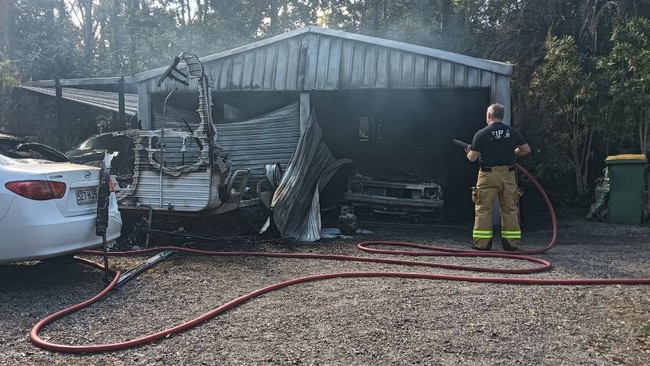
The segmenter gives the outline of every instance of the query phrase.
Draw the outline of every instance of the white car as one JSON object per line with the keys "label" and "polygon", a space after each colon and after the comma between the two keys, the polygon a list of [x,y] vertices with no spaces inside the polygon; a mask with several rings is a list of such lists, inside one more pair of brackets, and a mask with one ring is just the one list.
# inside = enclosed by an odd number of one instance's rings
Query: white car
{"label": "white car", "polygon": [[108,245],[119,239],[122,223],[121,216],[118,210],[115,193],[110,188],[107,226],[100,224],[100,230],[96,230],[98,196],[101,172],[100,168],[72,163],[65,155],[46,145],[31,142],[25,139],[0,133],[0,264],[32,260],[37,260],[66,255],[104,245],[104,235]]}

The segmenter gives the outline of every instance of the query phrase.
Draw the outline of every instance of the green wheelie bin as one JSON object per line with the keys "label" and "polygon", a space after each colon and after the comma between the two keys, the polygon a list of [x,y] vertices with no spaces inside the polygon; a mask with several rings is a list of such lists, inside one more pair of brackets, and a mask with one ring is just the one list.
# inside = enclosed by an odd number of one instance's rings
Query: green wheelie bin
{"label": "green wheelie bin", "polygon": [[619,155],[607,156],[606,161],[610,182],[610,194],[608,203],[607,218],[608,222],[624,224],[640,224],[642,220],[644,206],[645,180],[647,159],[645,154],[623,154]]}

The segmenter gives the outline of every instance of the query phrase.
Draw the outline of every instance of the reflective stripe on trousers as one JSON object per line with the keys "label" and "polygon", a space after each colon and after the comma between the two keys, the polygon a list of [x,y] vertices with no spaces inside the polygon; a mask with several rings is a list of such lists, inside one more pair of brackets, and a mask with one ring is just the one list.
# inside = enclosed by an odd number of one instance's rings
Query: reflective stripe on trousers
{"label": "reflective stripe on trousers", "polygon": [[475,219],[473,233],[473,239],[474,245],[480,248],[485,248],[493,237],[493,205],[496,197],[498,198],[501,214],[501,235],[503,239],[507,239],[511,246],[519,246],[521,238],[521,231],[519,223],[519,216],[518,203],[520,195],[515,176],[515,171],[510,171],[508,167],[500,166],[492,168],[491,172],[479,171],[477,181],[476,187],[473,188],[472,197],[475,204]]}

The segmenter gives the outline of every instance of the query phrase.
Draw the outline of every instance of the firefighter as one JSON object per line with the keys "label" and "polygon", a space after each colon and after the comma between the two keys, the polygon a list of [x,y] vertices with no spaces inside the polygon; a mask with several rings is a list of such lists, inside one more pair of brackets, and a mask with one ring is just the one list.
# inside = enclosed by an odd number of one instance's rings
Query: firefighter
{"label": "firefighter", "polygon": [[468,160],[474,162],[478,160],[480,166],[476,186],[472,188],[472,198],[475,204],[475,220],[473,230],[473,248],[479,250],[491,250],[493,238],[493,204],[497,196],[501,213],[501,241],[503,249],[510,251],[518,250],[521,239],[521,230],[519,222],[518,202],[522,192],[518,187],[515,174],[515,161],[516,157],[524,156],[531,151],[529,146],[518,130],[502,122],[504,115],[504,108],[502,104],[494,103],[487,108],[486,117],[487,126],[476,132],[471,144],[466,147],[465,151]]}

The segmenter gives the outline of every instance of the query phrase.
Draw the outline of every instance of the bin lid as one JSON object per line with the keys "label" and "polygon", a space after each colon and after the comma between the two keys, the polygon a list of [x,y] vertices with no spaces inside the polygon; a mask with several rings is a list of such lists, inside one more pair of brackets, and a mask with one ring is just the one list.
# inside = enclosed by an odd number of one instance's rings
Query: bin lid
{"label": "bin lid", "polygon": [[647,158],[645,154],[620,154],[616,155],[609,156],[605,159],[606,163],[647,163]]}

